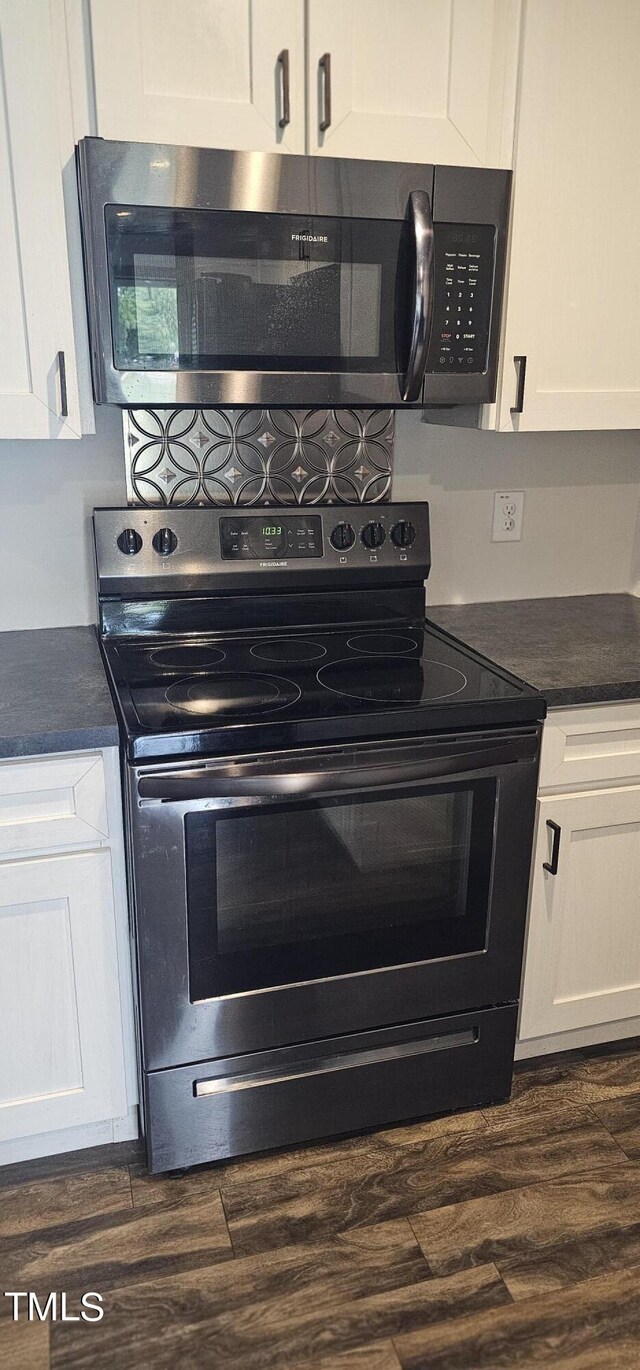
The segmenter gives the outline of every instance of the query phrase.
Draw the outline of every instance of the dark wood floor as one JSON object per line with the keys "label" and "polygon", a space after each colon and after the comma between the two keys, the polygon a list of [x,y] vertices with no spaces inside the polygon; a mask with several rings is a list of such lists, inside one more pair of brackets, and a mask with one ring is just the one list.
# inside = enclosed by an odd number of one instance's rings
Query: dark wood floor
{"label": "dark wood floor", "polygon": [[72,1313],[82,1292],[96,1289],[104,1298],[105,1316],[101,1323],[12,1323],[9,1300],[0,1298],[0,1366],[18,1370],[172,1367],[313,1367],[324,1370],[487,1370],[497,1367],[552,1367],[557,1370],[640,1367],[640,1041],[558,1057],[518,1069],[510,1104],[166,1177],[148,1177],[137,1145],[104,1148],[0,1170],[0,1290],[66,1291]]}

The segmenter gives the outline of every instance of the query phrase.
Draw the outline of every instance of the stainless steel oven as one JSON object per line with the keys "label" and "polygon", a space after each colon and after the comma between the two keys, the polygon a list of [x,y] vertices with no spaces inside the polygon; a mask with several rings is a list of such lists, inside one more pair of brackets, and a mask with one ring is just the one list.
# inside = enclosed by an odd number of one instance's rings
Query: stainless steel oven
{"label": "stainless steel oven", "polygon": [[123,405],[331,405],[474,404],[494,399],[510,182],[509,171],[231,152],[85,138],[77,150],[95,399]]}
{"label": "stainless steel oven", "polygon": [[160,1169],[332,1132],[371,1125],[383,1113],[388,1119],[472,1104],[509,1093],[523,940],[539,738],[536,726],[307,749],[302,752],[128,767],[128,796],[135,906],[145,1101],[154,1123],[147,1132],[152,1167]]}

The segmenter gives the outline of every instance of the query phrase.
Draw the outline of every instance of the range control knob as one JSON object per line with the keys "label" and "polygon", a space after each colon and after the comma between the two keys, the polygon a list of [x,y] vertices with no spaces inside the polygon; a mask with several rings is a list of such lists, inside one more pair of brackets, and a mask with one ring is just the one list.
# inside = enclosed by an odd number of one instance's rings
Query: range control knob
{"label": "range control knob", "polygon": [[385,530],[381,523],[377,522],[369,522],[363,529],[361,535],[362,541],[367,548],[372,549],[379,547],[384,543],[386,536]]}
{"label": "range control knob", "polygon": [[139,533],[134,528],[128,527],[117,537],[117,545],[121,552],[130,556],[137,554],[140,550],[142,546],[142,539]]}
{"label": "range control knob", "polygon": [[393,528],[391,532],[391,538],[394,544],[398,548],[405,548],[411,546],[415,539],[416,533],[414,526],[408,521],[404,520],[400,520]]}
{"label": "range control knob", "polygon": [[177,539],[175,533],[168,527],[164,527],[155,534],[152,540],[152,544],[156,552],[163,556],[168,556],[174,551],[177,545]]}
{"label": "range control knob", "polygon": [[348,523],[338,523],[329,536],[332,545],[336,550],[343,551],[350,549],[354,545],[355,539],[355,533],[353,527]]}

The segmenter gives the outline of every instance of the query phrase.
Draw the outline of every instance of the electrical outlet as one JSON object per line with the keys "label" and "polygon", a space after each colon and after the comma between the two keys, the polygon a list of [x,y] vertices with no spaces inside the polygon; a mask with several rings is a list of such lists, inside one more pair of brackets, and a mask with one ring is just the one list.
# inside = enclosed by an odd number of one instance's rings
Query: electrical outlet
{"label": "electrical outlet", "polygon": [[524,491],[512,493],[496,492],[494,498],[492,537],[493,542],[521,540],[522,534],[524,499]]}

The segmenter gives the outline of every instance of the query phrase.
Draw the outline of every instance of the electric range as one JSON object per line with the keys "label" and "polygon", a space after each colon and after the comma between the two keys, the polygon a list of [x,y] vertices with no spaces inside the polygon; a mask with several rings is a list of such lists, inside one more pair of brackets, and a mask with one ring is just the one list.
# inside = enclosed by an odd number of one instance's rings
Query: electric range
{"label": "electric range", "polygon": [[312,509],[104,509],[95,512],[101,647],[120,719],[133,934],[137,971],[141,1091],[149,1164],[160,1170],[507,1097],[510,1087],[544,701],[537,692],[427,621],[423,586],[431,567],[428,505],[412,504]]}

